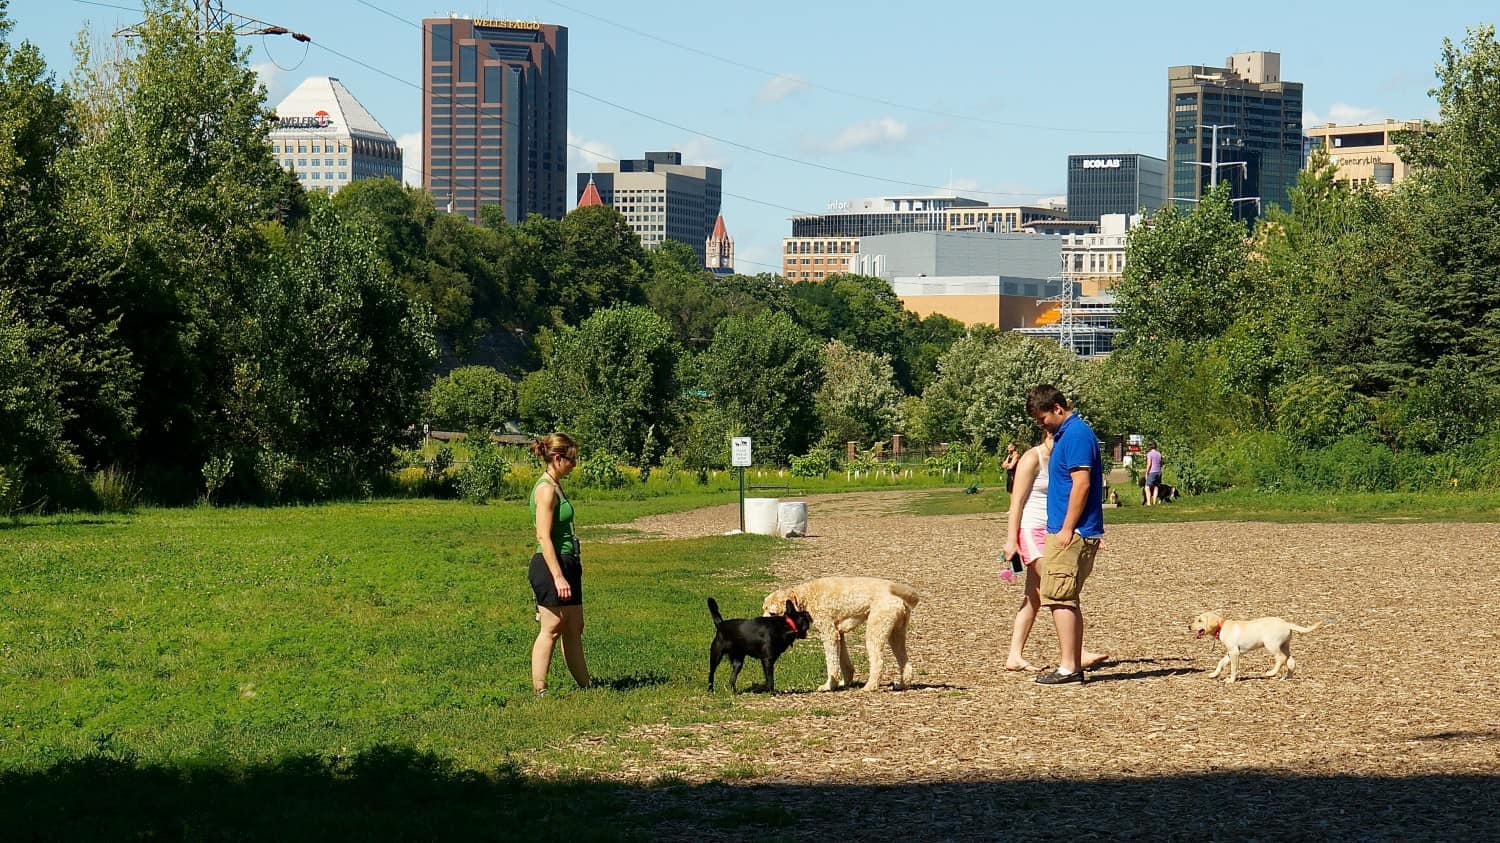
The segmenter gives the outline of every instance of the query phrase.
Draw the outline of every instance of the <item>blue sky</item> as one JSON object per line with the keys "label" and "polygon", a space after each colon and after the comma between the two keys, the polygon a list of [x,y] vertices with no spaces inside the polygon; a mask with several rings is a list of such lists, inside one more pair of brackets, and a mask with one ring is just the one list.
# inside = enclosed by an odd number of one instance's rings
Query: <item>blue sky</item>
{"label": "blue sky", "polygon": [[[570,27],[570,160],[573,171],[592,169],[593,153],[619,158],[667,148],[724,170],[724,211],[742,272],[774,270],[791,213],[823,211],[831,200],[922,192],[936,186],[1000,204],[1065,194],[1067,154],[1109,152],[1165,153],[1166,67],[1179,64],[1218,64],[1233,51],[1268,50],[1282,53],[1282,77],[1305,84],[1306,124],[1437,116],[1429,91],[1444,36],[1460,42],[1468,27],[1500,18],[1493,3],[1430,0],[1417,7],[1397,2],[1221,4],[1211,12],[1192,4],[909,2],[655,0],[643,3],[591,0],[447,0],[441,3],[386,0],[225,0],[226,8],[313,36],[310,48],[281,37],[243,41],[274,102],[308,75],[338,76],[420,163],[420,93],[415,87],[420,71],[420,19],[449,13],[536,20]],[[139,0],[11,0],[12,38],[37,43],[61,80],[72,70],[70,43],[88,21],[99,38],[138,19]]]}

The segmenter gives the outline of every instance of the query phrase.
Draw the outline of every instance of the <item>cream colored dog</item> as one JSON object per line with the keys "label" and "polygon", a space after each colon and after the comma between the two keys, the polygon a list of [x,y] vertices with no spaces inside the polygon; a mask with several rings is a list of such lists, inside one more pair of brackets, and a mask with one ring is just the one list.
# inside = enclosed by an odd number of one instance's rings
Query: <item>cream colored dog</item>
{"label": "cream colored dog", "polygon": [[1277,617],[1265,617],[1247,621],[1225,620],[1220,613],[1211,611],[1200,614],[1189,626],[1198,639],[1207,634],[1214,635],[1225,645],[1227,652],[1208,678],[1218,678],[1227,664],[1230,669],[1226,682],[1236,682],[1240,655],[1264,647],[1275,656],[1275,666],[1263,676],[1290,678],[1294,672],[1296,663],[1290,652],[1290,640],[1293,632],[1304,633],[1311,632],[1332,621],[1321,621],[1308,627],[1299,626]]}
{"label": "cream colored dog", "polygon": [[825,577],[774,591],[765,598],[762,612],[767,615],[781,614],[788,599],[800,610],[809,612],[824,641],[827,680],[818,690],[827,691],[853,683],[854,671],[845,640],[846,635],[864,624],[870,671],[863,689],[868,691],[877,689],[883,665],[883,648],[889,645],[898,665],[897,688],[910,684],[912,675],[906,644],[910,615],[919,600],[917,592],[905,583],[870,577]]}

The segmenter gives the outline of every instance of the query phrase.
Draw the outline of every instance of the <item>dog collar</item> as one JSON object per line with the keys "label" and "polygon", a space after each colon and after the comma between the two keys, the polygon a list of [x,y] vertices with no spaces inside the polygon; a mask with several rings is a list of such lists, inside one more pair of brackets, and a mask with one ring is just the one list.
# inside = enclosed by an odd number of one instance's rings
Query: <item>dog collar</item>
{"label": "dog collar", "polygon": [[1216,639],[1222,641],[1222,631],[1223,627],[1222,626],[1216,631],[1215,636]]}
{"label": "dog collar", "polygon": [[790,615],[783,615],[784,619],[791,631],[795,634],[799,634],[799,631],[795,621]]}

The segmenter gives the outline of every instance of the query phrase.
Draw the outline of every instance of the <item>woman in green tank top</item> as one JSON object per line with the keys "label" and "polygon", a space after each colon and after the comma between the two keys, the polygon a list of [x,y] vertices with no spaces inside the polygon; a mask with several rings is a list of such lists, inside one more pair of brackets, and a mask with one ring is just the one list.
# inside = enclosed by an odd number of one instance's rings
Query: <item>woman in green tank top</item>
{"label": "woman in green tank top", "polygon": [[561,482],[573,469],[577,461],[578,445],[570,436],[554,433],[534,441],[530,450],[545,464],[544,472],[533,487],[530,502],[538,542],[527,573],[538,608],[539,632],[532,649],[531,666],[533,687],[538,695],[544,695],[553,652],[560,640],[568,669],[580,687],[589,687],[590,680],[582,648],[583,614],[582,572],[579,543],[573,528],[575,508],[562,489]]}

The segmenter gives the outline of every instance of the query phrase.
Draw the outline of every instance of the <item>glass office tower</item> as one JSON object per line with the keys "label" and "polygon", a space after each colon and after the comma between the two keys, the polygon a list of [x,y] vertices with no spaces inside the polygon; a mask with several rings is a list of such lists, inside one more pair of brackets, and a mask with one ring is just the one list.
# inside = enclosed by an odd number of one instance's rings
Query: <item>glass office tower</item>
{"label": "glass office tower", "polygon": [[1136,215],[1144,211],[1149,215],[1165,204],[1165,160],[1151,156],[1138,154],[1091,154],[1087,155],[1070,155],[1068,159],[1068,215],[1071,220],[1096,221],[1104,214]]}
{"label": "glass office tower", "polygon": [[1168,195],[1180,207],[1200,198],[1215,178],[1211,164],[1215,159],[1215,125],[1222,127],[1217,130],[1217,162],[1217,180],[1229,182],[1237,217],[1250,220],[1273,205],[1285,207],[1303,160],[1302,108],[1303,85],[1280,80],[1280,55],[1269,51],[1234,54],[1225,62],[1229,67],[1181,66],[1169,68],[1168,158],[1167,163]]}
{"label": "glass office tower", "polygon": [[423,184],[433,195],[438,208],[477,219],[481,206],[501,206],[508,222],[520,222],[532,213],[558,219],[567,211],[567,27],[532,22],[451,17],[423,20]]}

